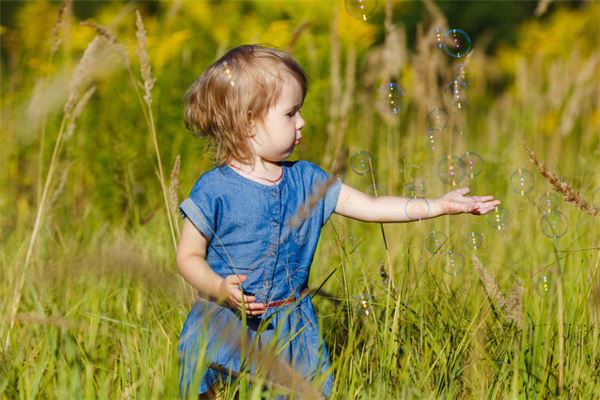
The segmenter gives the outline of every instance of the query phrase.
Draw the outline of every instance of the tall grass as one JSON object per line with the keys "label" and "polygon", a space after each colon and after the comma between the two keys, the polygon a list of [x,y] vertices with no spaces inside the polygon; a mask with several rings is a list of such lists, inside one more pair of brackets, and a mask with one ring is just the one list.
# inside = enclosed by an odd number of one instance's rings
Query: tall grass
{"label": "tall grass", "polygon": [[[144,16],[146,28],[138,26],[138,37],[145,36],[147,52],[142,82],[133,75],[136,22],[135,10],[106,8],[83,27],[76,22],[69,6],[60,10],[65,38],[55,52],[49,43],[43,54],[30,36],[52,30],[42,22],[60,6],[29,2],[21,10],[23,20],[2,43],[19,43],[5,49],[14,66],[2,71],[2,168],[0,199],[0,329],[3,349],[0,355],[0,398],[178,398],[176,342],[190,303],[190,290],[176,273],[173,243],[178,231],[172,204],[185,196],[198,174],[211,166],[204,144],[184,133],[180,99],[193,79],[225,49],[243,42],[271,42],[292,50],[311,75],[312,87],[303,112],[307,122],[300,156],[330,167],[341,148],[370,151],[375,159],[374,177],[360,177],[347,168],[343,181],[367,192],[375,179],[382,194],[401,194],[406,183],[422,178],[429,198],[448,190],[437,178],[436,165],[443,155],[475,151],[485,158],[483,174],[467,182],[475,193],[495,194],[511,214],[507,231],[492,230],[485,217],[459,216],[384,227],[394,276],[381,267],[388,262],[378,226],[333,217],[324,230],[311,272],[311,287],[320,289],[313,298],[330,355],[335,382],[332,398],[485,398],[548,397],[600,398],[600,231],[593,216],[562,203],[558,206],[568,219],[567,234],[553,241],[541,232],[538,197],[551,186],[537,175],[533,191],[522,196],[510,190],[508,178],[516,168],[532,168],[520,144],[521,137],[586,200],[600,183],[600,90],[595,79],[600,57],[593,35],[595,3],[577,12],[556,11],[553,17],[522,30],[523,43],[534,33],[552,35],[559,29],[569,38],[571,26],[590,26],[591,31],[574,39],[577,55],[548,40],[532,53],[519,45],[494,56],[487,55],[476,37],[466,70],[471,83],[470,103],[464,112],[450,111],[450,125],[433,151],[426,140],[427,110],[443,104],[441,88],[453,73],[453,64],[432,42],[434,29],[447,24],[434,2],[426,2],[428,15],[418,29],[415,51],[409,51],[397,7],[387,1],[381,28],[362,24],[326,2],[306,2],[302,13],[286,2],[266,9],[259,3],[175,2],[168,12]],[[122,58],[127,68],[83,76],[92,79],[71,89],[42,94],[42,123],[31,121],[30,106],[37,79],[46,76],[49,89],[61,70],[77,63],[91,40],[113,46],[103,59]],[[395,78],[407,92],[401,114],[392,118],[379,107],[378,86]],[[452,248],[464,255],[464,268],[456,275],[445,274],[442,253]],[[444,231],[450,239],[436,256],[426,250],[423,239],[432,230]],[[289,392],[269,382],[269,371],[243,392],[250,398],[260,398],[262,382],[270,394]],[[220,388],[219,396],[232,399],[245,381],[242,377]],[[465,234],[474,230],[484,235],[483,247],[470,251]],[[254,10],[243,18],[246,29],[239,30],[241,8]],[[162,163],[174,166],[168,187]],[[480,263],[470,263],[472,252]]]}

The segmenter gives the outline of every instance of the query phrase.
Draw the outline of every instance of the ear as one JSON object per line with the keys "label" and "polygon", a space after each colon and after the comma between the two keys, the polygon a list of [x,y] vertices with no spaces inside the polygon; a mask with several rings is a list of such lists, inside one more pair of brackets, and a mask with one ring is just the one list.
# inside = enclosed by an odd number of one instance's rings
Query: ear
{"label": "ear", "polygon": [[248,111],[247,120],[247,127],[248,125],[247,133],[248,137],[253,137],[255,136],[255,132],[254,130],[255,126],[255,122],[253,117],[252,116],[252,112],[250,111]]}

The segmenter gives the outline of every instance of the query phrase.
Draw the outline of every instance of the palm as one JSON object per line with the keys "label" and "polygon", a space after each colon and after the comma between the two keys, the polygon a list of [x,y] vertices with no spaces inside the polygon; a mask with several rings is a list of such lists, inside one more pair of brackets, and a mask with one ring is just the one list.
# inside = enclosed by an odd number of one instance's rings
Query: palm
{"label": "palm", "polygon": [[477,215],[482,215],[488,213],[498,205],[501,203],[497,200],[495,200],[493,196],[466,196],[470,190],[469,188],[461,188],[447,193],[440,198],[443,211],[448,214],[471,213]]}

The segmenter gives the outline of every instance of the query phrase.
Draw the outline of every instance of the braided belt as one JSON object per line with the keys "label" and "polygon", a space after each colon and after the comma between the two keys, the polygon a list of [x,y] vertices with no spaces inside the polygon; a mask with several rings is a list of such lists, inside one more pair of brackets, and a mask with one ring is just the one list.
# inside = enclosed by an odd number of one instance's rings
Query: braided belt
{"label": "braided belt", "polygon": [[280,300],[267,303],[266,306],[268,308],[276,308],[285,305],[290,304],[302,299],[303,298],[307,295],[309,294],[309,288],[307,287],[301,292],[299,297],[298,298],[293,294],[289,297],[283,300]]}

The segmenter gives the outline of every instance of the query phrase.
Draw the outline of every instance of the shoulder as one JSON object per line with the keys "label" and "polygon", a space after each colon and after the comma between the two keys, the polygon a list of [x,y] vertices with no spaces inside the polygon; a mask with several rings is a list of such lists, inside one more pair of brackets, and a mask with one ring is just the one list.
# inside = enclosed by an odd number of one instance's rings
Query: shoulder
{"label": "shoulder", "polygon": [[194,184],[190,192],[193,193],[201,191],[205,192],[217,189],[222,186],[224,175],[221,170],[222,167],[217,166],[201,174]]}

